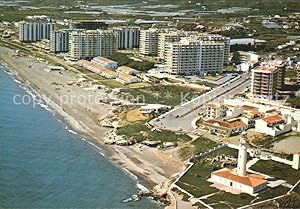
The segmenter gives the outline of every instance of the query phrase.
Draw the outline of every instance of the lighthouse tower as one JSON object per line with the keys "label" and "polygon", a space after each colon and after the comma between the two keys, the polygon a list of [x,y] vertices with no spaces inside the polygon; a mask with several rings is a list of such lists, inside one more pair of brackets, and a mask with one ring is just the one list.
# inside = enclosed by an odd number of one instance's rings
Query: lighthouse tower
{"label": "lighthouse tower", "polygon": [[245,176],[246,174],[247,155],[247,136],[246,132],[243,132],[241,135],[239,147],[238,159],[237,170],[237,175],[240,176]]}

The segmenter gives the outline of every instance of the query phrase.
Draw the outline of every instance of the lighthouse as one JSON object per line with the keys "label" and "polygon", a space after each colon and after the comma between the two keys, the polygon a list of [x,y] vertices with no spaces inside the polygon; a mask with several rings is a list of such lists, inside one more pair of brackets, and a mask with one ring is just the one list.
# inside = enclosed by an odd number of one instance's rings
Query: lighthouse
{"label": "lighthouse", "polygon": [[215,171],[211,173],[211,181],[214,183],[220,184],[224,186],[224,190],[227,192],[226,187],[232,188],[245,193],[252,195],[266,188],[267,186],[267,181],[264,176],[256,174],[255,175],[246,173],[247,155],[247,136],[244,131],[241,135],[239,147],[238,158],[238,164],[236,169],[223,168],[219,170]]}
{"label": "lighthouse", "polygon": [[237,170],[237,175],[240,176],[246,176],[246,172],[247,156],[247,136],[246,132],[243,132],[241,135],[239,147],[238,159]]}

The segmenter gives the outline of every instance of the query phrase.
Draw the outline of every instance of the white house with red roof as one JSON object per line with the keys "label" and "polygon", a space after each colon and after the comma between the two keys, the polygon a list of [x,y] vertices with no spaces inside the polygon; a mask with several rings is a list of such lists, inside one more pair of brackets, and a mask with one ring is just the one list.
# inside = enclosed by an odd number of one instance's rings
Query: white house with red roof
{"label": "white house with red roof", "polygon": [[211,173],[210,181],[213,182],[215,187],[220,188],[227,191],[231,191],[233,193],[247,193],[253,195],[258,192],[266,188],[267,186],[267,180],[265,180],[264,176],[259,175],[255,174],[248,174],[246,169],[247,159],[247,143],[246,141],[247,137],[244,131],[241,136],[239,147],[238,160],[238,164],[236,169],[232,169],[224,168]]}
{"label": "white house with red roof", "polygon": [[274,137],[287,132],[291,131],[295,123],[292,117],[287,115],[284,117],[278,114],[272,114],[274,115],[270,115],[263,118],[255,121],[255,131],[261,133],[272,136]]}

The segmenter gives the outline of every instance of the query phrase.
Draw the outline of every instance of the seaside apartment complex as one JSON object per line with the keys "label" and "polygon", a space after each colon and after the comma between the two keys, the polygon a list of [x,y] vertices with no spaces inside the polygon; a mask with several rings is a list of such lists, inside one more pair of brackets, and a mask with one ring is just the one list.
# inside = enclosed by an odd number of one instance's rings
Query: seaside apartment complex
{"label": "seaside apartment complex", "polygon": [[147,30],[141,30],[140,35],[140,40],[139,53],[143,55],[147,55],[156,56],[158,55],[158,46],[159,34],[160,30],[155,28],[151,28]]}
{"label": "seaside apartment complex", "polygon": [[169,43],[179,42],[182,38],[187,37],[192,35],[196,35],[199,33],[196,31],[191,31],[173,30],[169,30],[159,33],[158,51],[158,55],[161,60],[165,60],[166,50],[166,45]]}
{"label": "seaside apartment complex", "polygon": [[23,42],[35,42],[40,41],[43,39],[50,39],[50,34],[55,28],[55,24],[51,22],[35,21],[25,22],[27,21],[23,21],[19,23],[19,40]]}
{"label": "seaside apartment complex", "polygon": [[67,52],[69,51],[69,38],[70,30],[54,30],[56,31],[52,31],[50,35],[50,51],[54,53]]}
{"label": "seaside apartment complex", "polygon": [[114,53],[118,48],[118,42],[117,44],[118,38],[117,33],[111,30],[86,30],[79,29],[70,31],[69,40],[69,57],[79,60],[80,59],[92,58],[98,56],[107,57]]}
{"label": "seaside apartment complex", "polygon": [[225,43],[220,42],[210,41],[203,41],[197,36],[191,36],[187,38],[183,38],[180,42],[168,43],[166,47],[166,63],[168,71],[172,74],[191,75],[203,75],[211,73],[223,73]]}
{"label": "seaside apartment complex", "polygon": [[212,42],[224,44],[224,65],[228,65],[229,64],[230,48],[230,38],[215,34],[212,34],[202,33],[198,35],[200,40],[209,42],[214,43]]}
{"label": "seaside apartment complex", "polygon": [[138,27],[120,27],[112,29],[118,34],[118,49],[129,49],[138,48],[140,40],[139,41],[140,35],[140,28]]}

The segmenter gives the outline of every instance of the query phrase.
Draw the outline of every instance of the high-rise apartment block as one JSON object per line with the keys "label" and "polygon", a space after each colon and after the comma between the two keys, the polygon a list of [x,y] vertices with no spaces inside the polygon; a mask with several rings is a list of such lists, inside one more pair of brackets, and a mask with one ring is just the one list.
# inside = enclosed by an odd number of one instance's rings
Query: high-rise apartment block
{"label": "high-rise apartment block", "polygon": [[262,64],[266,65],[275,66],[278,70],[277,88],[277,90],[279,90],[283,89],[285,84],[284,80],[285,78],[286,64],[284,60],[280,59],[275,59],[273,60],[269,60],[269,61]]}
{"label": "high-rise apartment block", "polygon": [[50,35],[50,51],[54,53],[67,52],[69,51],[69,36],[70,30],[54,30],[56,31],[52,31]]}
{"label": "high-rise apartment block", "polygon": [[74,59],[81,59],[92,58],[98,56],[106,57],[112,55],[118,48],[118,42],[117,44],[118,37],[117,33],[113,31],[109,30],[74,30],[70,32],[69,41],[69,56]]}
{"label": "high-rise apartment block", "polygon": [[284,61],[280,59],[276,59],[274,60],[270,60],[266,62],[264,62],[259,66],[253,69],[252,72],[251,89],[251,93],[253,97],[267,99],[271,100],[272,99],[276,96],[277,92],[277,90],[281,90],[284,86],[285,69],[285,65],[286,66]]}
{"label": "high-rise apartment block", "polygon": [[23,21],[19,23],[19,40],[23,42],[35,42],[40,41],[43,39],[50,39],[50,34],[55,28],[55,24],[51,22],[47,22],[37,21],[27,22]]}
{"label": "high-rise apartment block", "polygon": [[256,98],[268,99],[270,100],[274,98],[275,97],[278,83],[278,70],[279,69],[274,66],[267,65],[263,65],[257,67],[252,70],[251,91],[252,96]]}
{"label": "high-rise apartment block", "polygon": [[136,27],[117,27],[119,28],[114,28],[114,31],[118,33],[118,49],[129,49],[138,48],[140,40],[139,41],[140,35],[140,28]]}
{"label": "high-rise apartment block", "polygon": [[166,45],[169,43],[179,42],[182,38],[191,36],[192,35],[196,35],[199,33],[196,31],[190,31],[172,30],[167,30],[160,33],[159,34],[158,51],[158,55],[160,59],[165,60],[166,50]]}
{"label": "high-rise apartment block", "polygon": [[169,73],[173,74],[192,75],[201,75],[219,73],[223,73],[224,56],[225,44],[221,42],[209,41],[205,41],[201,40],[198,36],[192,36],[182,39],[181,41],[172,43],[168,43],[166,47],[166,63]]}
{"label": "high-rise apartment block", "polygon": [[203,41],[216,42],[220,43],[224,43],[224,65],[228,65],[229,64],[230,48],[230,38],[215,34],[211,34],[201,33],[203,34],[199,34],[199,39]]}
{"label": "high-rise apartment block", "polygon": [[147,30],[141,30],[140,35],[140,43],[139,50],[140,54],[145,55],[157,56],[158,54],[158,44],[159,34],[160,30],[155,28],[151,28]]}

